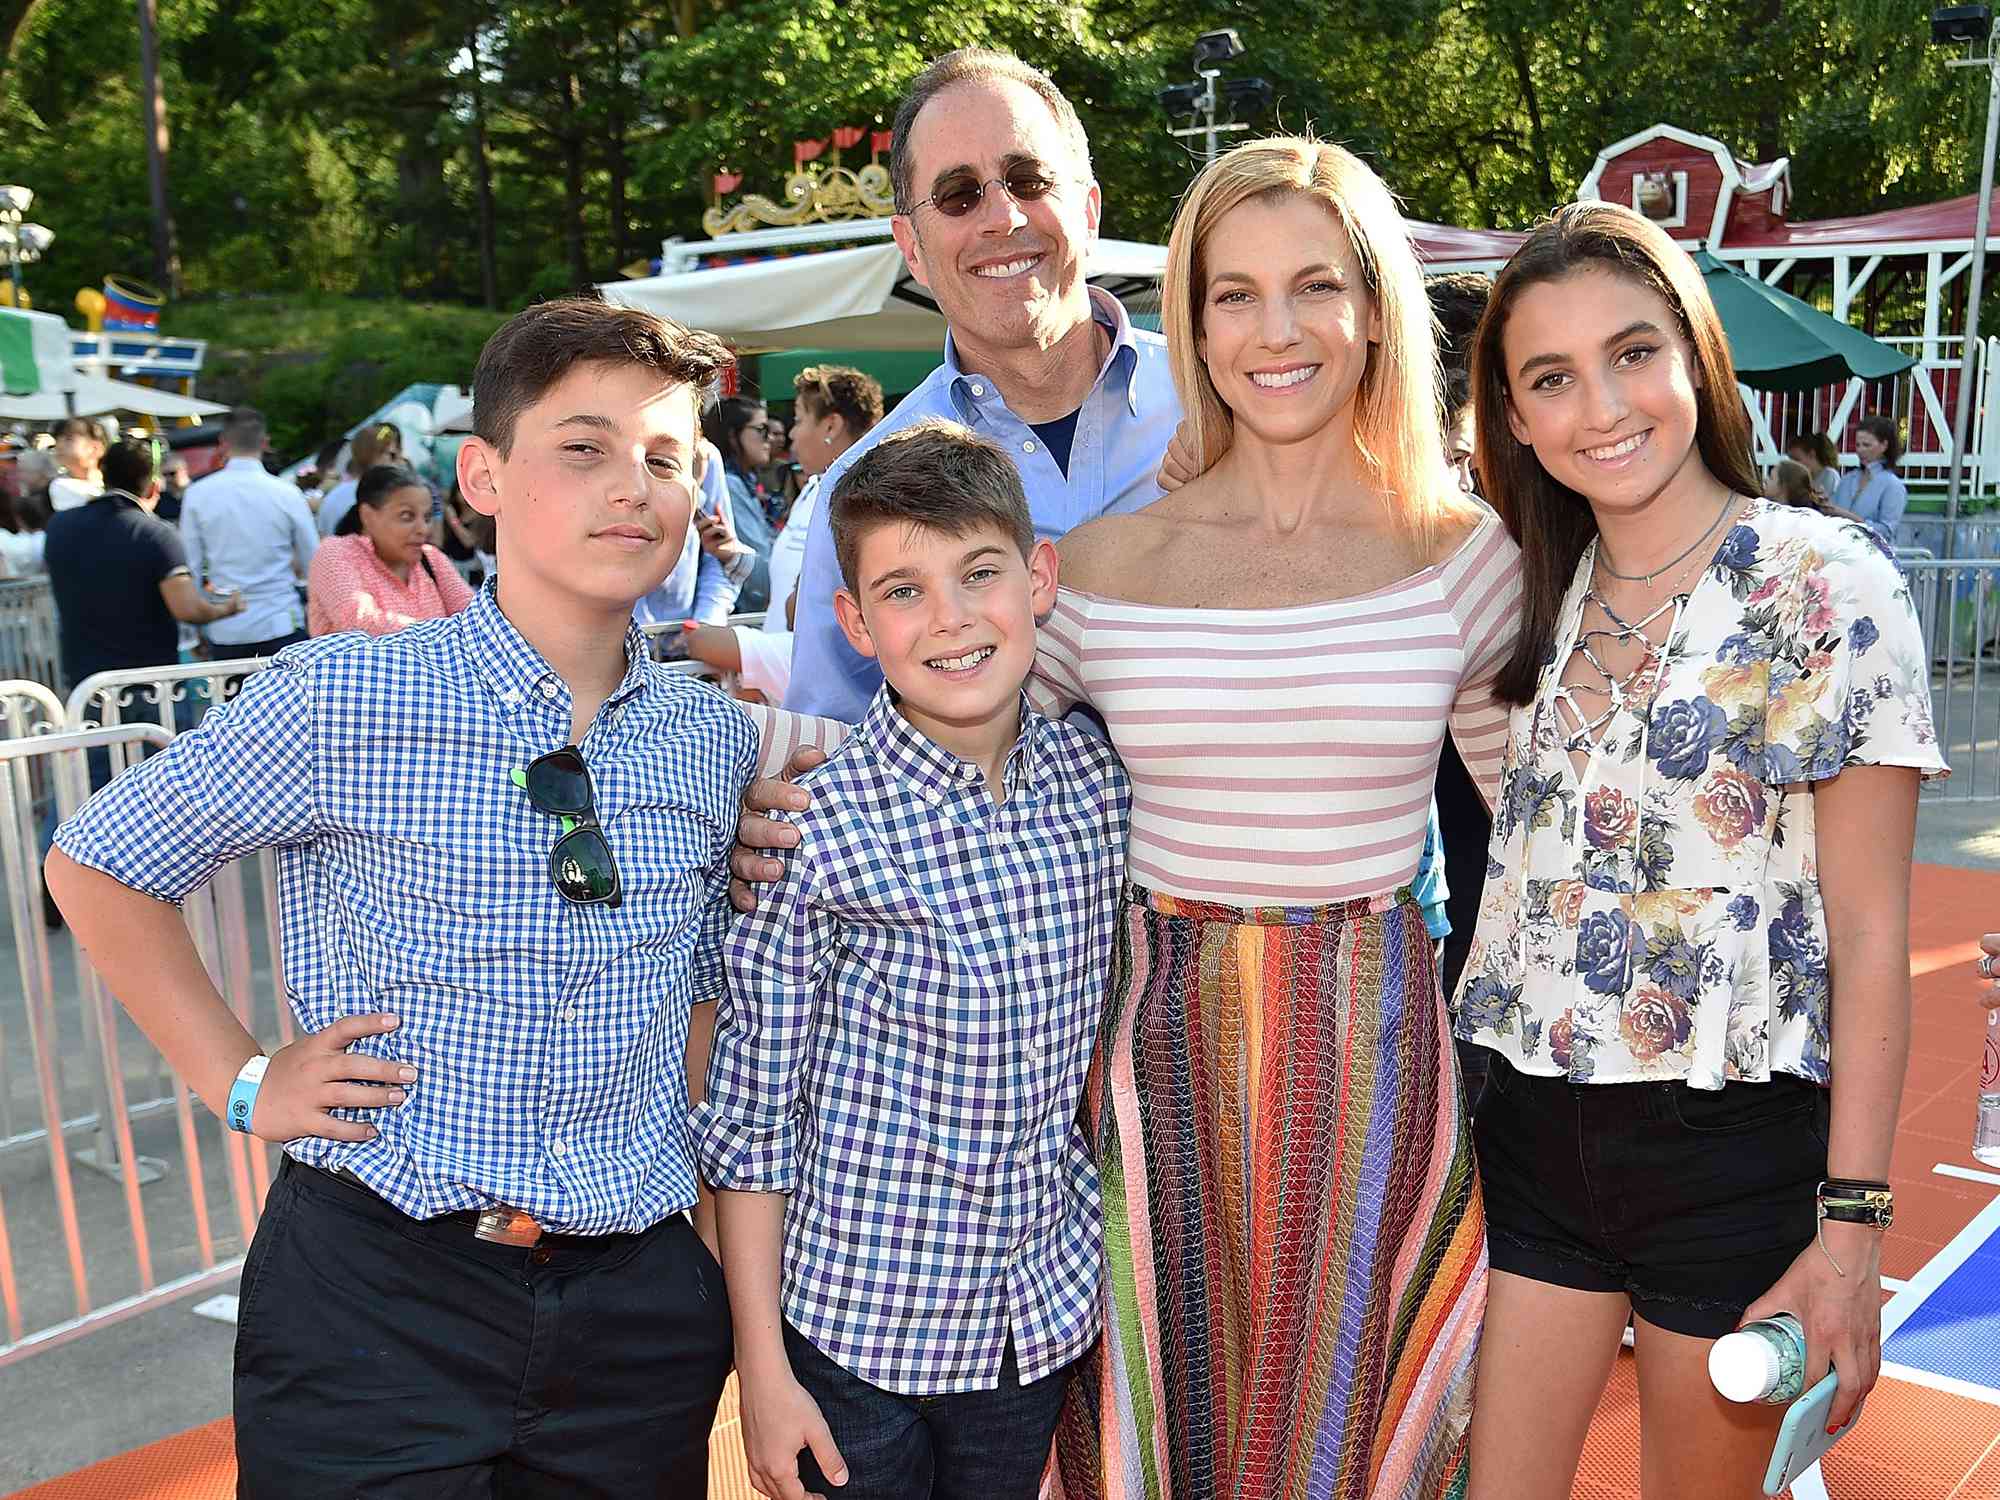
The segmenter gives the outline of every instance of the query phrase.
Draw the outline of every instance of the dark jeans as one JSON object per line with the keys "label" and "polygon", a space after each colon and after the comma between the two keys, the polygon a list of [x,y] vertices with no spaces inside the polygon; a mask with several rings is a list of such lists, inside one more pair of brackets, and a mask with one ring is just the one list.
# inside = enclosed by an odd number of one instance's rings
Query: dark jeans
{"label": "dark jeans", "polygon": [[719,1268],[684,1217],[674,1216],[647,1232],[595,1238],[551,1236],[530,1250],[481,1242],[460,1215],[422,1221],[404,1216],[365,1188],[287,1160],[271,1192],[242,1274],[234,1390],[240,1500],[348,1500],[356,1496],[446,1500],[703,1500],[707,1492],[707,1443],[731,1357],[731,1328]]}
{"label": "dark jeans", "polygon": [[1022,1387],[1011,1342],[994,1389],[929,1396],[905,1396],[871,1385],[843,1369],[787,1323],[784,1337],[795,1377],[817,1403],[850,1473],[845,1486],[829,1485],[808,1450],[800,1453],[800,1473],[806,1490],[840,1500],[1034,1500],[1051,1451],[1055,1429],[1070,1375],[1068,1366]]}

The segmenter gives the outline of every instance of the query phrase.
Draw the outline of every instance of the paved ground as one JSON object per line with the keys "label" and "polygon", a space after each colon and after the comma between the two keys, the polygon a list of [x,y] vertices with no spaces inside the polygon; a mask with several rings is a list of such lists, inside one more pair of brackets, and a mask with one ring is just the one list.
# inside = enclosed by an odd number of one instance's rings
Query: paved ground
{"label": "paved ground", "polygon": [[[198,1302],[236,1289],[227,1269],[244,1252],[244,1204],[257,1192],[247,1152],[196,1104],[188,1112],[199,1164],[200,1217],[191,1187],[181,1116],[174,1110],[156,1054],[120,1015],[120,1054],[128,1102],[142,1105],[133,1122],[135,1151],[164,1165],[164,1174],[138,1191],[155,1287],[217,1269],[223,1279],[170,1302],[0,1366],[0,1495],[228,1413],[232,1328],[193,1314]],[[141,1281],[124,1181],[79,1166],[75,1154],[98,1144],[93,1118],[102,1081],[91,1067],[73,944],[66,933],[32,934],[24,956],[8,922],[0,948],[0,1200],[25,1334],[58,1327],[77,1313],[77,1283],[41,1116],[26,994],[46,963],[62,1107],[87,1306],[102,1307],[140,1292]],[[253,867],[240,877],[243,943],[220,942],[224,971],[267,1045],[276,1043],[276,993],[264,944],[261,887]]]}
{"label": "paved ground", "polygon": [[[227,1414],[231,1328],[194,1315],[195,1304],[234,1285],[225,1282],[0,1367],[0,1495]],[[0,942],[0,1192],[24,1329],[31,1333],[73,1315],[75,1293],[44,1139],[34,1134],[39,1122],[19,956],[8,929]],[[1971,678],[1937,695],[1942,734],[1961,773],[1925,794],[1920,810],[1917,858],[1926,863],[2000,871],[2000,800],[1966,800],[1967,791],[2000,791],[2000,669],[1979,677],[1976,711]],[[203,1255],[177,1115],[169,1106],[141,1116],[134,1126],[139,1151],[166,1161],[168,1173],[139,1193],[159,1283],[241,1256],[242,1239],[225,1133],[199,1109],[193,1112],[211,1249]],[[123,1185],[86,1170],[71,1173],[92,1305],[130,1294],[139,1287]],[[85,1035],[68,939],[60,934],[49,943],[48,964],[57,1006],[65,1118],[74,1121],[94,1108],[96,1082],[84,1065]],[[266,1042],[275,1041],[274,1000],[268,953],[252,941],[226,966]],[[124,1022],[123,1072],[133,1101],[160,1097],[164,1091],[149,1049]],[[261,896],[255,877],[245,881],[245,932],[262,930]],[[91,1129],[70,1132],[71,1151],[91,1144]],[[28,973],[40,963],[30,944]]]}

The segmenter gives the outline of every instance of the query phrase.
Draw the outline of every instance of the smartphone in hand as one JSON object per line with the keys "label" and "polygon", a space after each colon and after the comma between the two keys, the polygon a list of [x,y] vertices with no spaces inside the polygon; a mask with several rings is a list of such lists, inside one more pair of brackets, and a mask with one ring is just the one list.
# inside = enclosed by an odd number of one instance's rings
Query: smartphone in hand
{"label": "smartphone in hand", "polygon": [[1838,1387],[1837,1373],[1831,1370],[1820,1382],[1792,1403],[1783,1421],[1763,1483],[1765,1496],[1780,1497],[1795,1480],[1856,1424],[1866,1401],[1858,1405],[1847,1423],[1831,1434],[1826,1430],[1827,1418]]}

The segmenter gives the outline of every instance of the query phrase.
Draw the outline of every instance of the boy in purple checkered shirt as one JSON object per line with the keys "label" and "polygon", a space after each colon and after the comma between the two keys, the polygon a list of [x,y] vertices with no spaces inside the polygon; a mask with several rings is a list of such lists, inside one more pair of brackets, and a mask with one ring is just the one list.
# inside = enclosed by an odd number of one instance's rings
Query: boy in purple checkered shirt
{"label": "boy in purple checkered shirt", "polygon": [[814,793],[785,875],[731,936],[706,1099],[693,1118],[699,1160],[717,1198],[752,1482],[779,1500],[816,1491],[855,1500],[971,1495],[1024,1500],[1036,1494],[1071,1365],[1098,1332],[1101,1214],[1095,1166],[1077,1118],[1109,968],[1129,811],[1129,783],[1108,745],[1036,712],[1022,691],[1035,654],[1035,619],[1054,604],[1057,562],[1052,544],[1036,540],[1018,473],[1007,455],[957,424],[930,420],[884,439],[848,470],[830,501],[843,582],[835,607],[849,641],[881,664],[886,683],[845,745],[806,778]]}

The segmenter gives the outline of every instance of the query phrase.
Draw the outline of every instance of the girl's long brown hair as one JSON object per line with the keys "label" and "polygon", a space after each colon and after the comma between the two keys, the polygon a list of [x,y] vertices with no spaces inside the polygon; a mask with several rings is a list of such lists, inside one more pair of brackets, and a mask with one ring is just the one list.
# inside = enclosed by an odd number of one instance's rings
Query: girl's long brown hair
{"label": "girl's long brown hair", "polygon": [[1517,298],[1531,287],[1595,268],[1623,276],[1662,297],[1691,347],[1698,381],[1696,444],[1709,472],[1737,493],[1755,496],[1762,490],[1753,461],[1750,422],[1739,397],[1733,363],[1719,319],[1695,263],[1660,228],[1633,210],[1604,202],[1568,204],[1534,230],[1499,275],[1473,345],[1472,381],[1482,493],[1494,505],[1523,554],[1522,626],[1513,654],[1497,678],[1496,695],[1514,705],[1532,700],[1542,668],[1553,650],[1558,614],[1585,548],[1598,530],[1586,499],[1550,477],[1530,446],[1516,439],[1509,424],[1510,393],[1502,340]]}

